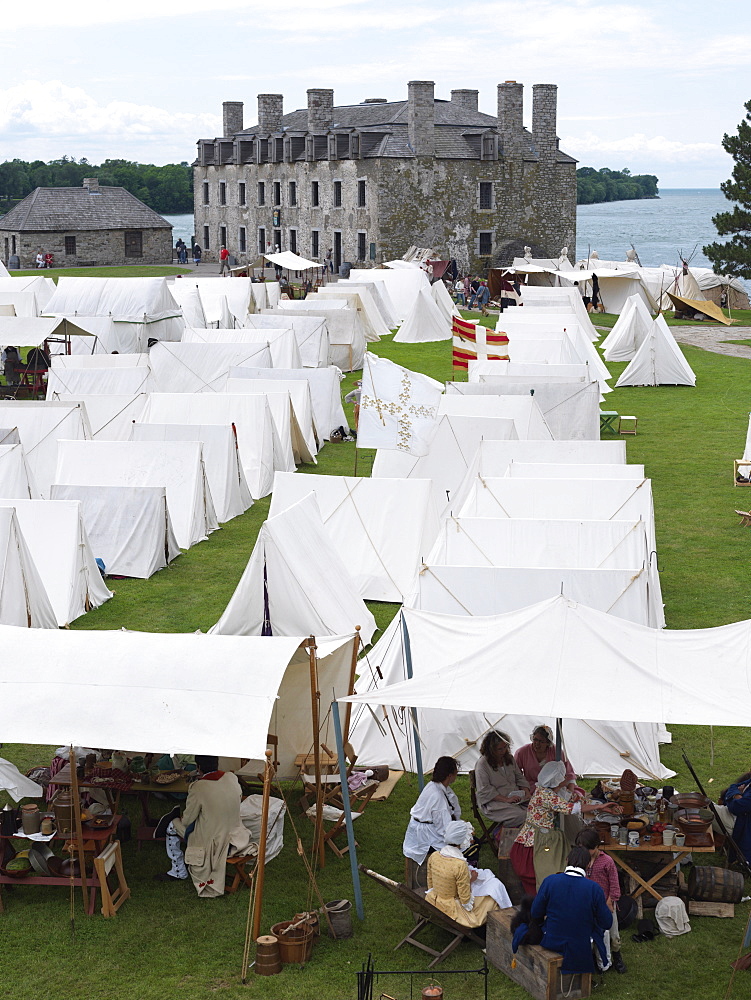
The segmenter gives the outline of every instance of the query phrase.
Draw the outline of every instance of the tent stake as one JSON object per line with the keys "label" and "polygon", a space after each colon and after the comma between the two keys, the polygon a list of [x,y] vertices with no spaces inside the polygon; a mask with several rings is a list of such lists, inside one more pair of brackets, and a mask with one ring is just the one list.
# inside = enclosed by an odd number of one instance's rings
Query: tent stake
{"label": "tent stake", "polygon": [[350,861],[354,895],[357,915],[360,920],[364,920],[364,912],[359,871],[356,850],[356,843],[354,834],[347,774],[347,770],[342,733],[342,727],[339,702],[333,701],[332,706],[332,718],[334,726],[340,776],[342,800],[344,810],[348,844],[348,854]]}
{"label": "tent stake", "polygon": [[[424,774],[422,756],[420,742],[416,708],[409,709],[412,716],[414,744],[415,748],[415,760],[417,769],[418,785],[421,793],[424,787]],[[402,611],[402,628],[407,677],[410,680],[413,676],[411,647],[409,635],[405,617]]]}
{"label": "tent stake", "polygon": [[[261,816],[261,825],[258,849],[252,934],[253,941],[259,936],[262,910],[265,868],[265,861],[270,791],[273,769],[271,762],[272,750],[266,750],[266,759],[264,773]],[[247,967],[243,971],[243,976],[247,971]]]}

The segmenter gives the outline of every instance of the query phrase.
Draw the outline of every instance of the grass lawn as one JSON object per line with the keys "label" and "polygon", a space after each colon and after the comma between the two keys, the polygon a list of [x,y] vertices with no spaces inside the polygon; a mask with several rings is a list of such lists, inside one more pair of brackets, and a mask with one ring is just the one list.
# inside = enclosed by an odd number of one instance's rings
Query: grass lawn
{"label": "grass lawn", "polygon": [[61,276],[118,277],[145,277],[174,276],[180,274],[190,273],[190,269],[177,266],[161,265],[134,265],[130,266],[94,267],[80,267],[20,270],[11,272],[11,276],[38,276],[49,277],[56,281]]}
{"label": "grass lawn", "polygon": [[[394,907],[388,894],[368,881],[363,884],[366,918],[349,942],[321,939],[307,968],[286,967],[281,977],[251,978],[245,989],[239,981],[248,896],[244,892],[214,900],[199,900],[190,886],[155,883],[150,876],[166,869],[162,845],[146,845],[139,853],[132,842],[124,848],[125,870],[134,895],[112,921],[82,916],[78,894],[75,936],[71,933],[68,891],[21,887],[3,893],[1,997],[30,1000],[188,1000],[213,996],[342,1000],[356,996],[354,974],[371,951],[379,969],[425,968],[423,957],[413,950],[391,951],[412,924],[407,913]],[[732,486],[732,460],[743,453],[751,394],[751,371],[744,360],[682,348],[697,375],[697,388],[619,389],[608,395],[606,407],[639,416],[638,435],[627,440],[629,462],[643,463],[654,487],[659,559],[668,627],[681,629],[721,625],[751,616],[750,533],[739,527],[733,509],[751,506],[751,494]],[[113,581],[114,599],[74,624],[74,628],[188,631],[207,628],[217,620],[239,579],[269,504],[265,499],[148,581]],[[652,1000],[725,996],[730,962],[736,957],[750,910],[748,902],[737,906],[734,921],[694,917],[691,935],[637,946],[624,934],[627,976],[608,975],[602,991],[615,1000],[644,995]],[[693,786],[680,757],[684,747],[713,794],[751,765],[748,730],[673,726],[673,744],[663,748],[663,763],[677,771],[676,785],[687,790]],[[403,875],[402,841],[408,810],[417,794],[416,779],[406,776],[386,803],[372,803],[357,827],[360,862],[396,879]],[[309,850],[312,827],[299,813],[292,790],[283,853],[268,866],[262,929],[318,901],[310,893],[292,822]],[[399,345],[388,338],[377,345],[377,353],[441,380],[452,378],[451,344]],[[301,473],[354,474],[369,474],[373,455],[343,444],[325,446],[317,466],[301,468]],[[436,972],[448,995],[470,1000],[481,997],[481,986],[473,977],[441,980],[441,969],[475,968],[481,959],[475,949],[463,944]],[[352,898],[349,865],[330,856],[318,880],[323,899]],[[1,753],[23,768],[49,759],[49,747],[6,745]],[[527,994],[493,969],[488,994],[502,1000],[520,1000]],[[408,995],[406,983],[384,978],[377,989],[399,999]],[[392,619],[397,605],[371,604],[381,629]],[[707,663],[707,683],[721,683],[722,663]],[[467,815],[469,811],[467,779],[456,784]],[[732,996],[748,995],[741,973]],[[617,697],[603,678],[603,697]],[[349,374],[341,389],[347,392],[357,374]],[[616,378],[623,365],[609,366]]]}

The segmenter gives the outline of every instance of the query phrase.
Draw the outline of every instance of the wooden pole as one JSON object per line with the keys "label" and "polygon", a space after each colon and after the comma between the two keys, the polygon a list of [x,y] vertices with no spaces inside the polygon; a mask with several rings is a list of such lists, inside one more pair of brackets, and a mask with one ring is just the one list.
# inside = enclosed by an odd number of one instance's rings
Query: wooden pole
{"label": "wooden pole", "polygon": [[[353,694],[357,663],[357,659],[361,640],[360,634],[361,626],[356,624],[353,646],[349,681],[347,691],[347,695]],[[348,741],[352,707],[351,703],[347,703],[343,728],[343,742],[345,746]]]}
{"label": "wooden pole", "polygon": [[[74,829],[77,845],[77,851],[80,869],[82,894],[85,914],[89,910],[88,887],[85,864],[85,855],[83,847],[83,839],[80,797],[76,767],[76,757],[74,748],[71,744],[69,759],[71,774],[71,789]],[[71,853],[70,861],[72,872],[74,861],[73,854]]]}
{"label": "wooden pole", "polygon": [[325,867],[325,846],[323,838],[323,826],[322,813],[323,809],[320,752],[320,715],[319,711],[320,695],[318,689],[315,636],[310,636],[308,648],[309,656],[313,743],[314,773],[316,789],[316,810],[314,844],[318,851],[320,868]]}
{"label": "wooden pole", "polygon": [[273,766],[271,762],[272,750],[265,750],[266,757],[263,787],[260,835],[258,849],[252,936],[254,941],[259,935],[261,922],[265,869],[265,859],[268,823],[268,817],[271,781],[273,773]]}

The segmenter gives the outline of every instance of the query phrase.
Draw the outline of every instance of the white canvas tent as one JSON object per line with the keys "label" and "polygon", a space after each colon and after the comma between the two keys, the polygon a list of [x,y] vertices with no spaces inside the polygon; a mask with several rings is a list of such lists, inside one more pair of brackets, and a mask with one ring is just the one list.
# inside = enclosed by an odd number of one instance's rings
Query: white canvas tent
{"label": "white canvas tent", "polygon": [[[127,366],[120,365],[113,367],[104,366],[51,368],[48,373],[47,390],[47,400],[53,399],[62,394],[75,397],[95,395],[125,395],[132,396],[150,391],[152,382],[151,371],[148,366]],[[103,355],[93,355],[97,358],[107,357]]]}
{"label": "white canvas tent", "polygon": [[[308,751],[312,738],[309,688],[305,680],[310,670],[307,651],[299,649],[300,638],[247,637],[84,630],[40,631],[0,627],[0,642],[5,654],[0,662],[0,692],[4,704],[35,704],[34,712],[8,712],[3,731],[6,741],[35,743],[136,746],[145,752],[203,754],[263,759],[268,733],[284,725],[280,741],[287,765],[292,767],[295,754]],[[317,651],[321,690],[346,692],[352,656],[352,635],[320,640]],[[34,664],[34,671],[18,671],[18,663]],[[308,702],[294,691],[300,687]]]}
{"label": "white canvas tent", "polygon": [[325,300],[329,298],[344,298],[348,303],[349,307],[357,310],[360,315],[368,342],[377,342],[381,336],[389,335],[390,331],[385,322],[381,313],[366,286],[351,287],[347,284],[338,282],[333,286],[328,287],[324,286],[319,287],[315,293],[311,293],[306,296],[306,301],[316,301],[317,297],[321,297]]}
{"label": "white canvas tent", "polygon": [[91,431],[85,409],[81,403],[41,401],[0,401],[0,426],[10,422],[18,429],[25,456],[36,485],[43,497],[49,497],[50,487],[54,479],[57,460],[58,440],[83,440],[91,438]]}
{"label": "white canvas tent", "polygon": [[154,486],[166,488],[167,502],[176,539],[181,548],[187,549],[208,537],[218,526],[204,466],[201,443],[197,441],[60,441],[55,483],[62,485],[87,486]]}
{"label": "white canvas tent", "polygon": [[315,422],[309,383],[305,380],[257,379],[235,378],[230,375],[225,391],[230,393],[253,392],[268,394],[288,393],[292,409],[294,446],[300,461],[315,461],[315,456],[320,447],[320,440]]}
{"label": "white canvas tent", "polygon": [[297,465],[304,463],[316,463],[315,452],[311,453],[297,419],[289,392],[285,391],[260,393],[254,390],[252,381],[242,379],[233,381],[227,385],[227,393],[235,395],[259,395],[265,399],[270,410],[275,430],[274,466],[276,471],[294,472]]}
{"label": "white canvas tent", "polygon": [[[369,703],[382,726],[378,727],[367,709],[353,705],[352,742],[362,763],[390,762],[391,766],[415,770],[410,716],[402,710],[388,710],[388,718],[401,750],[398,755],[380,704],[405,704],[417,707],[422,753],[427,768],[442,754],[455,756],[463,772],[475,767],[483,734],[496,726],[509,732],[516,747],[528,742],[533,726],[564,716],[563,734],[566,753],[578,774],[589,778],[618,776],[629,766],[644,780],[663,781],[673,774],[660,764],[656,725],[647,714],[660,715],[661,699],[644,702],[635,722],[624,722],[606,714],[632,716],[620,697],[604,699],[602,688],[603,659],[586,660],[591,687],[582,688],[577,664],[582,655],[568,639],[543,611],[567,599],[559,597],[530,608],[490,617],[453,616],[406,608],[402,611],[409,632],[413,680],[407,683],[400,615],[396,618],[374,649],[363,659],[354,703]],[[593,610],[604,634],[621,635],[628,629],[660,638],[664,633],[630,623]],[[458,663],[464,693],[453,702],[444,696],[453,671]],[[429,705],[425,690],[435,685],[441,692]],[[559,642],[569,656],[563,678]],[[618,645],[624,659],[629,656],[629,645]],[[405,689],[409,691],[409,702],[396,700]],[[633,680],[633,695],[638,696],[638,681]],[[628,664],[635,674],[641,673],[632,661]],[[503,700],[512,688],[515,697]],[[564,700],[568,711],[559,711]],[[578,708],[571,711],[579,694]]]}
{"label": "white canvas tent", "polygon": [[184,323],[180,310],[171,294],[166,279],[162,277],[111,278],[63,277],[59,279],[54,293],[42,310],[45,315],[63,316],[74,320],[78,317],[109,317],[123,331],[117,335],[127,340],[135,337],[139,350],[146,350],[148,340],[153,338],[162,341],[179,341]]}
{"label": "white canvas tent", "polygon": [[230,280],[220,277],[209,277],[192,275],[188,278],[184,277],[180,280],[179,285],[187,284],[197,287],[206,323],[218,323],[227,311],[234,321],[232,325],[243,326],[249,313],[253,312],[255,307],[252,292],[253,285],[249,278],[234,277]]}
{"label": "white canvas tent", "polygon": [[[51,279],[41,275],[20,275],[14,276],[6,275],[0,277],[0,301],[16,303],[15,315],[37,315],[36,309],[45,313],[47,304],[55,291],[55,284]],[[33,303],[35,309],[34,313],[27,311],[27,306]]]}
{"label": "white canvas tent", "polygon": [[55,401],[80,404],[84,406],[93,440],[131,440],[133,422],[140,420],[148,401],[149,395],[145,393],[133,395],[104,395],[100,394],[77,396],[72,396],[62,393],[56,393]]}
{"label": "white canvas tent", "polygon": [[76,354],[61,354],[51,357],[51,368],[56,371],[71,369],[85,369],[136,368],[144,368],[148,369],[150,365],[148,353],[108,354],[95,353],[86,355]]}
{"label": "white canvas tent", "polygon": [[561,440],[600,440],[600,401],[601,397],[599,383],[575,381],[550,384],[529,379],[523,379],[518,382],[499,381],[495,382],[447,382],[445,392],[471,396],[491,395],[506,396],[524,396],[533,395],[554,438]]}
{"label": "white canvas tent", "polygon": [[52,500],[78,502],[92,553],[103,560],[107,574],[147,579],[178,556],[181,552],[174,534],[164,487],[124,486],[52,485]]}
{"label": "white canvas tent", "polygon": [[132,441],[200,441],[203,446],[202,454],[207,479],[218,523],[224,523],[244,513],[253,503],[241,464],[235,431],[232,425],[132,423]]}
{"label": "white canvas tent", "polygon": [[427,555],[438,531],[438,519],[433,502],[430,482],[425,480],[379,479],[278,473],[275,477],[270,516],[274,516],[294,504],[313,490],[324,522],[337,551],[354,578],[358,592],[364,599],[401,602],[408,591],[421,558]]}
{"label": "white canvas tent", "polygon": [[0,344],[5,345],[11,344],[24,347],[41,346],[51,337],[55,341],[49,345],[51,353],[65,349],[64,339],[70,337],[72,345],[75,341],[81,341],[84,345],[83,350],[90,352],[94,349],[95,336],[88,331],[82,323],[60,317],[14,316],[0,316]]}
{"label": "white canvas tent", "polygon": [[599,380],[604,381],[610,378],[610,374],[590,339],[585,335],[578,321],[571,323],[566,317],[555,314],[551,322],[540,322],[537,312],[532,311],[525,313],[521,310],[514,310],[514,320],[503,319],[508,315],[503,313],[496,326],[497,332],[505,332],[509,338],[508,352],[510,361],[523,360],[516,357],[511,357],[511,347],[521,340],[554,340],[564,336],[570,340],[573,350],[572,361],[582,363],[588,363]]}
{"label": "white canvas tent", "polygon": [[197,286],[194,282],[182,280],[175,280],[170,286],[170,293],[180,308],[185,325],[192,328],[206,328],[207,322],[202,300]]}
{"label": "white canvas tent", "polygon": [[519,440],[552,440],[553,436],[543,416],[539,405],[532,396],[503,396],[493,395],[467,396],[456,393],[445,394],[440,398],[439,413],[454,416],[489,417],[513,419]]}
{"label": "white canvas tent", "polygon": [[460,313],[451,297],[443,280],[438,280],[431,283],[430,290],[431,295],[448,322],[451,323],[453,316],[460,317]]}
{"label": "white canvas tent", "polygon": [[331,431],[335,428],[348,425],[342,405],[340,383],[341,373],[337,367],[331,367],[296,369],[282,369],[234,368],[230,370],[230,380],[243,379],[256,379],[266,381],[296,381],[307,382],[310,388],[312,412],[318,436],[321,442],[330,438]]}
{"label": "white canvas tent", "polygon": [[210,631],[214,634],[257,635],[341,635],[360,625],[363,644],[368,646],[376,629],[375,620],[357,593],[357,585],[333,544],[321,518],[315,496],[312,492],[284,511],[266,520],[262,526],[249,560],[235,591],[219,621]]}
{"label": "white canvas tent", "polygon": [[54,629],[58,627],[57,619],[20,527],[14,507],[0,505],[0,624],[24,628],[43,628]]}
{"label": "white canvas tent", "polygon": [[[577,365],[582,363],[582,359],[569,338],[565,336],[551,334],[547,337],[536,337],[532,339],[513,337],[506,346],[505,352],[511,362],[517,364]],[[601,391],[605,391],[604,383],[601,383]]]}
{"label": "white canvas tent", "polygon": [[231,367],[246,365],[257,367],[271,367],[271,356],[266,342],[245,344],[205,343],[161,343],[154,345],[150,353],[153,390],[162,393],[218,393],[223,391]]}
{"label": "white canvas tent", "polygon": [[[0,443],[0,496],[24,499],[38,499],[42,497],[35,484],[34,479],[25,457],[22,444]],[[1,435],[0,440],[8,440]]]}
{"label": "white canvas tent", "polygon": [[349,280],[354,282],[373,281],[383,281],[394,307],[395,322],[389,326],[396,326],[403,322],[408,315],[421,288],[429,288],[430,284],[427,274],[420,267],[399,269],[351,269]]}
{"label": "white canvas tent", "polygon": [[279,307],[273,310],[274,314],[285,317],[293,317],[300,313],[325,319],[329,336],[329,364],[333,364],[345,371],[361,369],[367,341],[364,328],[357,311],[349,308],[346,299],[328,298],[319,302],[312,298],[303,301],[295,300],[284,300]]}
{"label": "white canvas tent", "polygon": [[436,421],[434,435],[427,455],[419,457],[395,450],[377,449],[371,474],[373,478],[410,478],[430,480],[436,509],[442,517],[451,506],[451,499],[466,475],[481,441],[485,439],[497,439],[508,440],[518,438],[513,418],[495,417],[453,416],[443,415]]}
{"label": "white canvas tent", "polygon": [[212,424],[235,425],[241,462],[251,496],[255,501],[271,493],[275,464],[275,455],[280,449],[268,403],[265,397],[248,394],[198,393],[152,393],[140,419],[145,422],[199,425]]}
{"label": "white canvas tent", "polygon": [[[262,328],[204,329],[196,329],[186,328],[183,333],[182,342],[186,344],[210,344],[219,347],[238,347],[255,345],[258,349],[264,345],[268,347],[270,358],[270,367],[302,368],[301,357],[295,334],[290,329],[276,328],[270,325]],[[261,367],[257,362],[251,361],[237,363]]]}
{"label": "white canvas tent", "polygon": [[522,307],[513,311],[514,315],[525,311],[529,313],[533,311],[570,313],[574,314],[586,337],[593,342],[600,338],[587,311],[578,288],[571,286],[567,287],[543,288],[530,285],[522,285]]}
{"label": "white canvas tent", "polygon": [[450,321],[436,303],[428,287],[423,286],[419,288],[409,312],[394,338],[394,342],[405,343],[418,343],[451,340],[452,336],[452,329]]}
{"label": "white canvas tent", "polygon": [[376,305],[388,331],[399,324],[395,315],[394,307],[385,283],[376,281],[372,282],[356,282],[350,278],[345,281],[339,280],[334,287],[349,288],[356,290],[364,289]]}
{"label": "white canvas tent", "polygon": [[4,428],[0,428],[0,445],[20,444],[20,436],[16,427],[6,427]]}
{"label": "white canvas tent", "polygon": [[51,604],[58,625],[64,626],[80,617],[92,608],[96,608],[113,596],[104,584],[87,537],[79,503],[54,500],[24,500],[2,498],[0,506],[14,507],[26,543]]}
{"label": "white canvas tent", "polygon": [[[283,316],[270,312],[263,306],[267,310],[261,315],[247,316],[245,325],[245,329],[292,329],[297,343],[300,356],[300,362],[303,367],[318,368],[328,367],[329,342],[327,321],[324,317],[292,314]],[[275,361],[274,367],[286,367]]]}
{"label": "white canvas tent", "polygon": [[610,332],[600,345],[605,359],[609,362],[622,362],[632,360],[636,352],[647,337],[652,324],[652,317],[649,311],[638,298],[632,297],[627,302],[621,314]]}
{"label": "white canvas tent", "polygon": [[616,383],[616,388],[624,386],[663,385],[681,385],[696,386],[696,377],[675,340],[662,315],[658,315],[653,322],[646,338]]}
{"label": "white canvas tent", "polygon": [[588,382],[593,380],[591,369],[586,363],[567,365],[535,364],[516,363],[509,361],[478,360],[468,362],[468,382],[487,382],[525,379],[530,380],[537,379],[541,383],[570,382],[577,381]]}

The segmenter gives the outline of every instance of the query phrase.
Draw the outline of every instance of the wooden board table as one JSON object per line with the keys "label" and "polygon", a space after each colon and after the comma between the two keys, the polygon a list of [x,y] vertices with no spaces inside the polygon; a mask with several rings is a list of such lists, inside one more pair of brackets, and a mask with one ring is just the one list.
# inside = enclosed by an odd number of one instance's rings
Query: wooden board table
{"label": "wooden board table", "polygon": [[[711,833],[698,844],[692,842],[699,837],[688,837],[684,846],[645,844],[641,843],[637,846],[630,846],[612,842],[600,846],[601,851],[609,855],[639,886],[632,895],[637,898],[646,891],[659,901],[663,897],[655,887],[657,882],[692,853],[713,853],[717,850]],[[656,854],[671,854],[671,860],[648,879],[643,878],[628,862],[629,858],[646,857]]]}

